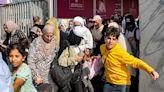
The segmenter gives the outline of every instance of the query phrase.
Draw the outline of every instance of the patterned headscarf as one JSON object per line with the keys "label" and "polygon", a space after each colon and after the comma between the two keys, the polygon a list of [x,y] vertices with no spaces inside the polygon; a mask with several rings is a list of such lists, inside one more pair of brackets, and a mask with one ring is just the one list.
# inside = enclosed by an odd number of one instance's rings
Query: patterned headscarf
{"label": "patterned headscarf", "polygon": [[6,22],[5,25],[7,26],[10,33],[17,29],[18,27],[18,25],[13,21],[10,20]]}

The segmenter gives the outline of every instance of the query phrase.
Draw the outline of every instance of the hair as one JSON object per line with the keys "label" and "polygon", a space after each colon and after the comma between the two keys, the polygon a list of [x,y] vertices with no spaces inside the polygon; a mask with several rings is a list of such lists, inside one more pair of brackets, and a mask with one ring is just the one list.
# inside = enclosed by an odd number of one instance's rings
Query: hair
{"label": "hair", "polygon": [[[132,25],[132,29],[136,27],[135,23],[135,19],[134,19],[133,15],[128,15],[125,17],[126,23],[126,28],[127,30],[129,26]],[[134,30],[130,30],[128,31],[132,31]]]}
{"label": "hair", "polygon": [[117,38],[117,40],[119,36],[121,31],[118,29],[120,28],[110,27],[106,30],[108,31],[105,33],[106,38],[108,36],[112,36]]}
{"label": "hair", "polygon": [[112,20],[120,25],[123,19],[120,15],[114,14],[116,15],[111,15],[109,19],[110,20]]}
{"label": "hair", "polygon": [[130,24],[131,23],[135,22],[134,16],[132,15],[128,15],[124,18],[127,19],[129,19]]}
{"label": "hair", "polygon": [[16,44],[12,44],[9,46],[8,53],[9,54],[11,50],[17,49],[21,54],[23,56],[27,56],[27,52],[25,51],[25,47],[18,43],[14,43]]}
{"label": "hair", "polygon": [[35,16],[34,15],[33,20],[34,23],[39,21],[40,19],[40,17],[39,16]]}
{"label": "hair", "polygon": [[23,39],[19,39],[19,42],[22,46],[23,47],[26,49],[29,49],[30,45],[30,43],[29,39],[21,38]]}

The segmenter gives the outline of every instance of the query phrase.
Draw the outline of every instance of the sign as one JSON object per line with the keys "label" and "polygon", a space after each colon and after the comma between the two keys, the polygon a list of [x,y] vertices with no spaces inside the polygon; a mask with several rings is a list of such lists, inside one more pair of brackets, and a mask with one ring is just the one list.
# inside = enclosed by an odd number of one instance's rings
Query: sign
{"label": "sign", "polygon": [[69,9],[72,10],[84,10],[84,0],[69,0]]}
{"label": "sign", "polygon": [[80,16],[88,18],[92,18],[93,16],[93,0],[58,0],[57,3],[57,17],[60,18],[74,18],[76,16]]}

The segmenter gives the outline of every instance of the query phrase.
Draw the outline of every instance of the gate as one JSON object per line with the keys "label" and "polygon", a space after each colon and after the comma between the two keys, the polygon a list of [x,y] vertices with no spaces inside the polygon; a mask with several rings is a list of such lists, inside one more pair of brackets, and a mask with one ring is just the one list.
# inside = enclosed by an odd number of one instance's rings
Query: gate
{"label": "gate", "polygon": [[49,14],[48,6],[48,2],[45,0],[37,0],[33,1],[29,1],[14,3],[4,5],[0,6],[0,35],[1,39],[5,38],[3,37],[4,33],[5,33],[3,29],[3,25],[6,21],[11,20],[15,21],[19,27],[20,30],[24,32],[28,37],[29,33],[29,30],[33,24],[33,16],[39,16],[42,20],[43,24],[48,18]]}

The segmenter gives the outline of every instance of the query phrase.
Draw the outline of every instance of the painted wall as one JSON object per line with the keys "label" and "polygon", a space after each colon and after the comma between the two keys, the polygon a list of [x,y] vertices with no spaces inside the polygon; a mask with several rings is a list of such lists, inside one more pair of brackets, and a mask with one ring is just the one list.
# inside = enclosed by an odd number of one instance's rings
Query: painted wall
{"label": "painted wall", "polygon": [[[96,0],[96,14],[99,15],[104,18],[108,18],[113,14],[117,13],[117,14],[121,15],[121,0]],[[104,9],[103,7],[104,5]]]}
{"label": "painted wall", "polygon": [[[78,15],[83,16],[90,18],[91,18],[95,15],[94,14],[102,15],[100,16],[104,18],[109,18],[111,15],[116,13],[121,15],[122,14],[128,11],[129,11],[135,16],[133,17],[137,17],[138,15],[138,0],[60,0],[55,0],[55,2],[57,1],[57,3],[56,5],[54,2],[55,7],[54,10],[55,10],[57,4],[57,6],[57,17],[62,18],[73,18],[73,17]],[[97,3],[94,3],[95,2]],[[122,2],[124,3],[121,3]]]}
{"label": "painted wall", "polygon": [[93,0],[58,0],[57,3],[57,14],[58,18],[72,18],[76,16],[80,16],[91,17],[93,16]]}
{"label": "painted wall", "polygon": [[136,18],[139,14],[139,6],[138,8],[139,4],[139,0],[123,0],[123,14],[127,12],[131,12],[134,17]]}
{"label": "painted wall", "polygon": [[141,70],[139,81],[140,81],[139,86],[139,92],[164,92],[164,54],[164,0],[139,0],[139,8],[140,20],[141,38],[141,59],[143,60],[147,63],[151,65],[160,75],[160,77],[158,80],[154,81],[152,79],[148,74],[142,71]]}

